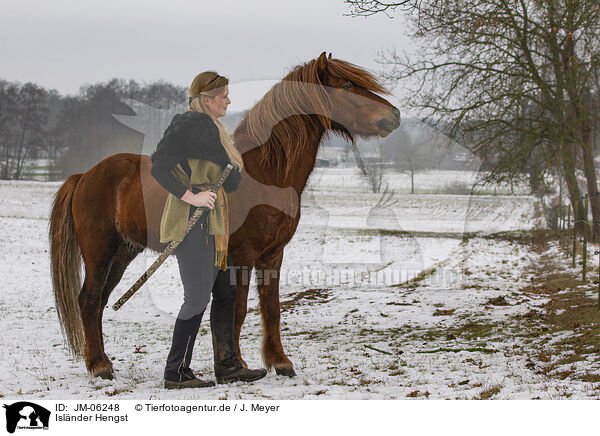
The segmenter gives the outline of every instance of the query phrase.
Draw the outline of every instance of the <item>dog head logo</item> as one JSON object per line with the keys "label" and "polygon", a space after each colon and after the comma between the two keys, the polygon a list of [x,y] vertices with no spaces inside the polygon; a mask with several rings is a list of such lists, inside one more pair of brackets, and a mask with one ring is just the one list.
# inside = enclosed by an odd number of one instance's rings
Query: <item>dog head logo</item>
{"label": "dog head logo", "polygon": [[18,402],[10,405],[2,405],[6,410],[6,428],[9,433],[14,433],[17,427],[27,429],[48,429],[50,416],[51,412],[43,407],[31,402]]}

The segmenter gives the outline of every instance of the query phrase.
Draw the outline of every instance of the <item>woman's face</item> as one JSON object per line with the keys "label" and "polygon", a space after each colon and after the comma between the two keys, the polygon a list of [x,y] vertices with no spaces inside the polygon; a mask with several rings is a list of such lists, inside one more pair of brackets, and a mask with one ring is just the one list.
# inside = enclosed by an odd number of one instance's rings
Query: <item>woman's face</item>
{"label": "woman's face", "polygon": [[213,97],[207,97],[205,100],[205,106],[207,110],[209,115],[215,120],[221,117],[225,116],[226,112],[228,106],[231,102],[228,95],[229,93],[228,86],[225,86],[220,93]]}

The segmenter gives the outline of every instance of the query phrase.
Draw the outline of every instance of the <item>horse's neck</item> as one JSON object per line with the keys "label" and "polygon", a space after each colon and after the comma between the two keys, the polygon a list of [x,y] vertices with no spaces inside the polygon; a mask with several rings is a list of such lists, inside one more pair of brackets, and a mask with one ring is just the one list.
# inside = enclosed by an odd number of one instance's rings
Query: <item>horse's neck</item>
{"label": "horse's neck", "polygon": [[310,139],[302,153],[299,160],[294,166],[291,171],[290,178],[290,183],[296,190],[299,193],[303,192],[316,163],[316,158],[321,140],[325,132],[321,131],[319,132],[314,132],[310,135]]}
{"label": "horse's neck", "polygon": [[245,165],[247,170],[257,181],[281,187],[293,187],[300,194],[305,188],[309,177],[315,166],[318,149],[325,131],[315,131],[307,128],[309,139],[297,162],[295,162],[289,174],[286,177],[284,165],[281,162],[277,163],[277,168],[273,167],[270,161],[264,162],[259,158],[261,147],[257,147],[251,150],[250,153],[244,155]]}

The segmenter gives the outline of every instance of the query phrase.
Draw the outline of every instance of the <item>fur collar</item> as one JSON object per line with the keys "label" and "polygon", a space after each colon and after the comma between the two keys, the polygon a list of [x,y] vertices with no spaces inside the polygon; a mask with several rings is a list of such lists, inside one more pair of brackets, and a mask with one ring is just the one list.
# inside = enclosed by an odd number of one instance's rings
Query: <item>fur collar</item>
{"label": "fur collar", "polygon": [[[183,113],[175,115],[165,133],[151,157],[152,161],[163,151],[173,155],[169,157],[179,162],[187,158],[212,161],[224,168],[230,162],[227,154],[220,140],[218,129],[211,117],[204,113],[193,111],[188,111]],[[235,168],[230,174],[224,185],[226,192],[235,191],[239,185],[241,177],[239,172]]]}

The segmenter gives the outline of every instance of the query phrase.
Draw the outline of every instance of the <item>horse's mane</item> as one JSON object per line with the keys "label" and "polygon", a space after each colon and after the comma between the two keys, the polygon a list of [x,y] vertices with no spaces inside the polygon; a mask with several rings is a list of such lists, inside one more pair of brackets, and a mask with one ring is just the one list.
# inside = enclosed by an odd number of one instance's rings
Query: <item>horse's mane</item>
{"label": "horse's mane", "polygon": [[[311,133],[332,129],[331,111],[332,103],[318,74],[318,60],[316,59],[297,66],[280,82],[274,85],[247,113],[236,130],[246,128],[250,139],[261,146],[260,161],[284,166],[286,177],[300,157],[309,140]],[[389,93],[376,77],[359,66],[337,59],[329,58],[327,62],[327,74],[348,80],[356,85],[377,93]],[[346,129],[338,132],[353,142],[353,137]]]}

